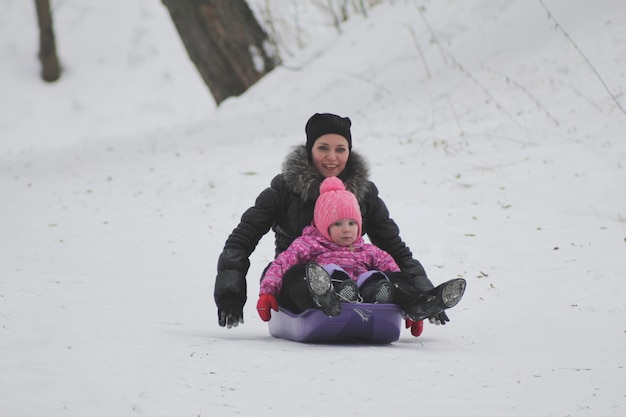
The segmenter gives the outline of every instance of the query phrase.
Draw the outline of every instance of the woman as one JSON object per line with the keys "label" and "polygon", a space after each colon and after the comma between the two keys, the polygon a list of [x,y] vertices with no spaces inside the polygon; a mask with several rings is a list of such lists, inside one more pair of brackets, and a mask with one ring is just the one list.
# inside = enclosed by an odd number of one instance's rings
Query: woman
{"label": "woman", "polygon": [[[343,181],[347,189],[357,197],[363,218],[362,235],[367,234],[371,243],[388,252],[394,259],[402,271],[411,276],[411,280],[393,283],[398,293],[410,296],[427,292],[434,288],[419,261],[414,259],[410,250],[399,236],[399,228],[389,216],[389,211],[379,196],[377,187],[369,179],[369,169],[365,160],[356,152],[352,150],[351,123],[349,118],[327,113],[315,113],[305,125],[306,144],[296,147],[284,160],[282,173],[273,178],[270,185],[257,198],[254,205],[244,212],[238,225],[228,238],[218,261],[218,271],[215,284],[214,295],[218,310],[219,326],[231,328],[243,322],[243,307],[247,299],[246,275],[250,265],[249,258],[260,240],[271,228],[275,234],[275,256],[283,252],[313,219],[313,212],[322,180],[327,177],[336,176]],[[430,320],[438,324],[445,324],[447,317],[444,311]]]}

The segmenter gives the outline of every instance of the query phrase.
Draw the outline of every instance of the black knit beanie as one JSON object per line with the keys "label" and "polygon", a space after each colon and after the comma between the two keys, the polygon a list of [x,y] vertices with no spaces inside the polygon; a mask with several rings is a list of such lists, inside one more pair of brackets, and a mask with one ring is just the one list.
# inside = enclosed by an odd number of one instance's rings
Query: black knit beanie
{"label": "black knit beanie", "polygon": [[351,120],[347,117],[340,117],[340,116],[328,113],[315,113],[308,121],[305,128],[306,136],[307,136],[306,147],[307,151],[310,157],[313,145],[318,137],[331,133],[338,134],[346,138],[348,142],[349,150],[352,150],[352,141],[350,129],[351,125]]}

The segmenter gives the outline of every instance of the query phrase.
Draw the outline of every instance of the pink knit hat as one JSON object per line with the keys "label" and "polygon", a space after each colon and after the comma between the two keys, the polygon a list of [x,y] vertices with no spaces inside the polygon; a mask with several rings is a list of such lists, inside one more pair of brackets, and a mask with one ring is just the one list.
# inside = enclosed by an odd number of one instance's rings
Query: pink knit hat
{"label": "pink knit hat", "polygon": [[335,222],[342,219],[352,219],[357,222],[359,229],[357,239],[361,237],[362,229],[362,218],[360,208],[357,200],[354,194],[346,190],[344,183],[338,177],[327,177],[322,183],[320,187],[320,195],[317,200],[314,211],[314,223],[316,227],[325,238],[331,240],[329,233],[329,226]]}

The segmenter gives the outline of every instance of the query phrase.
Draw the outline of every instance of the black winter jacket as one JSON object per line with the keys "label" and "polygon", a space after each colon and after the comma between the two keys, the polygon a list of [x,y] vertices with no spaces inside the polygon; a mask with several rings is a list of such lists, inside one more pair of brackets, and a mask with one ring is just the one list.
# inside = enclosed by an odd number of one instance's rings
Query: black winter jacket
{"label": "black winter jacket", "polygon": [[[303,145],[295,148],[286,158],[283,164],[283,172],[272,179],[270,186],[257,197],[255,204],[243,213],[239,224],[228,238],[218,261],[218,270],[214,291],[215,301],[219,307],[223,297],[236,298],[243,305],[246,300],[246,275],[250,266],[249,258],[260,240],[271,228],[275,234],[275,254],[277,255],[286,249],[296,237],[300,236],[304,228],[312,223],[314,206],[319,193],[319,186],[323,179],[309,161],[306,149]],[[389,211],[378,195],[378,191],[374,183],[369,180],[369,169],[365,160],[356,151],[351,151],[346,167],[340,177],[348,190],[355,194],[359,202],[363,218],[362,227],[362,234],[368,236],[371,243],[390,253],[402,270],[414,276],[416,286],[424,291],[433,288],[420,262],[414,259],[410,250],[399,236],[399,228],[389,216]]]}

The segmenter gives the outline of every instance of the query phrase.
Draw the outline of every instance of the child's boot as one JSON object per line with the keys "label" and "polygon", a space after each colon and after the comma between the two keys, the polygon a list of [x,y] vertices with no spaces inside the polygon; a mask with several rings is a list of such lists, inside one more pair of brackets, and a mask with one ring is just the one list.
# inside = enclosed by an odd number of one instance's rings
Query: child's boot
{"label": "child's boot", "polygon": [[355,281],[349,278],[342,280],[337,280],[333,279],[335,291],[340,300],[346,302],[355,303],[361,301],[358,288]]}
{"label": "child's boot", "polygon": [[393,286],[387,278],[387,277],[381,274],[376,274],[366,280],[361,287],[361,293],[363,297],[363,301],[367,303],[373,303],[384,304],[393,302],[394,292]]}

